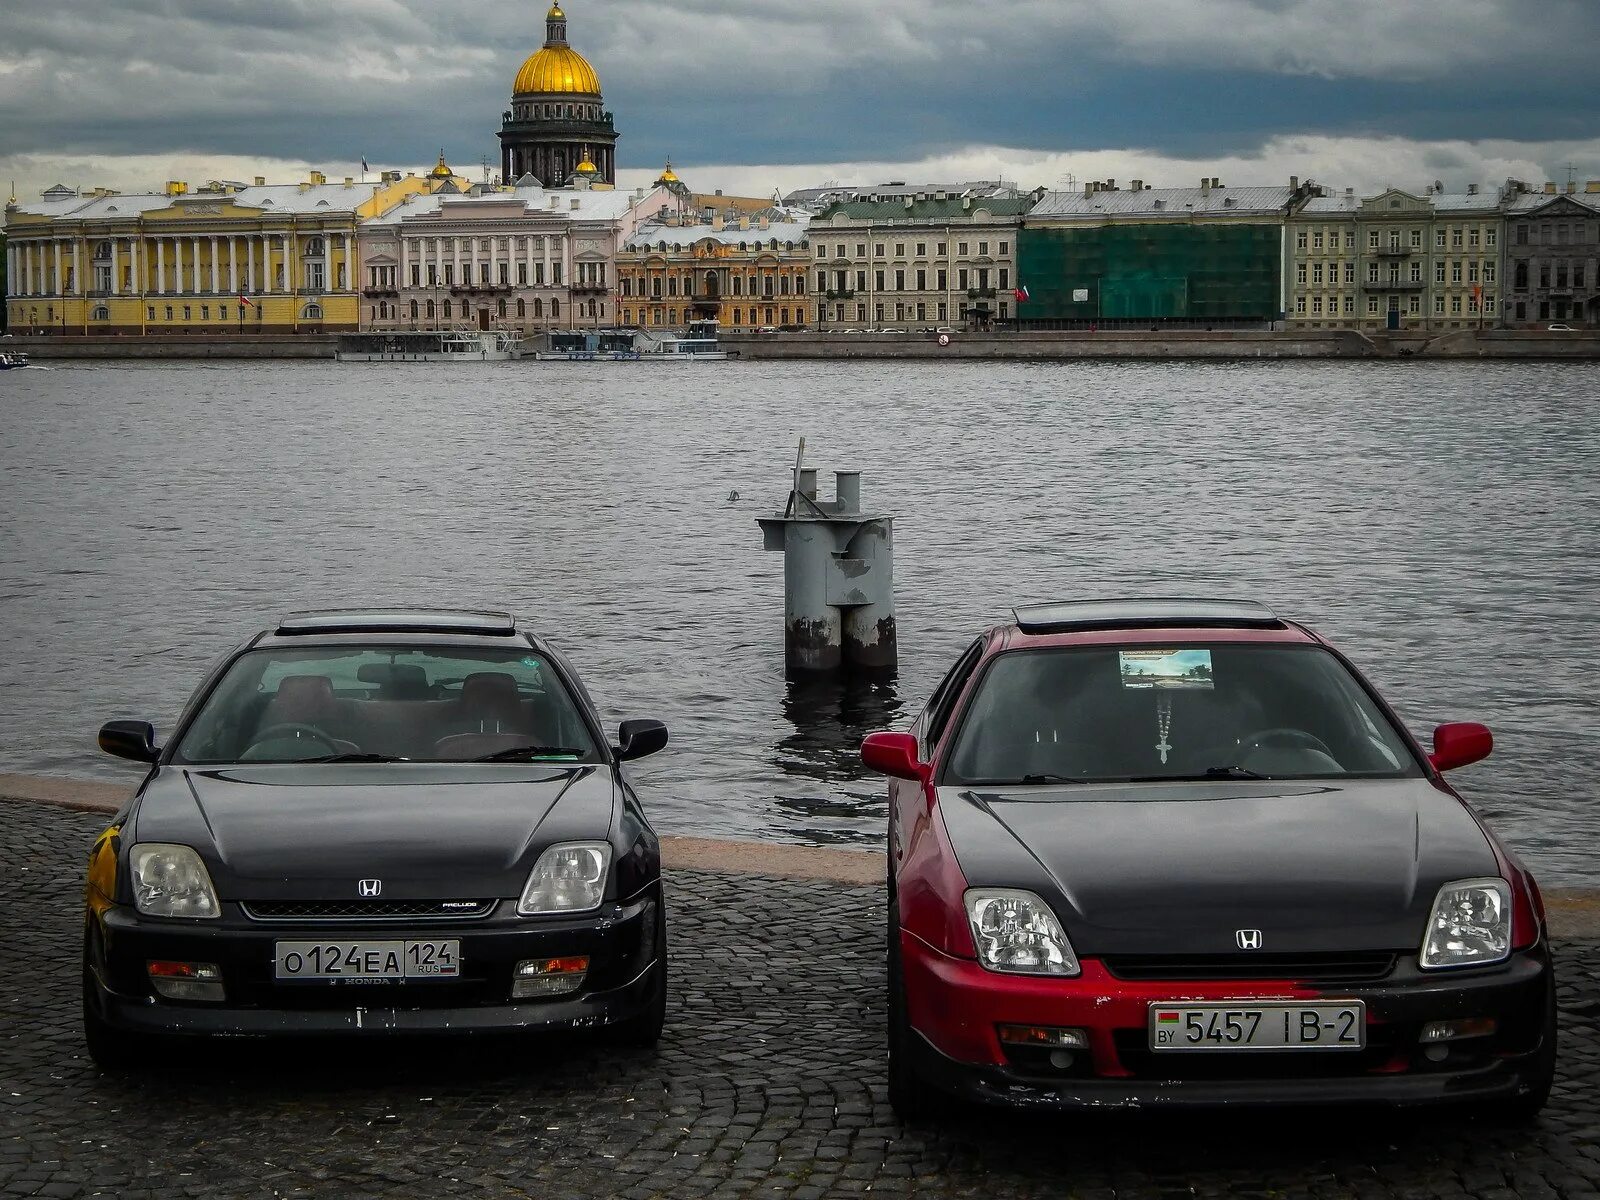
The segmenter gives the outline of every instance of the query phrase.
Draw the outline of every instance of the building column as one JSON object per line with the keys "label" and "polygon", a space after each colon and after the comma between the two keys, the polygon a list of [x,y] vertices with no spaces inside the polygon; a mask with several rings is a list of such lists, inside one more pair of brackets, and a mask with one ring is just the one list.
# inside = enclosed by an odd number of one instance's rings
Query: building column
{"label": "building column", "polygon": [[54,252],[54,295],[63,297],[66,295],[63,244],[60,238],[51,240]]}
{"label": "building column", "polygon": [[85,297],[90,289],[85,285],[84,277],[82,271],[81,250],[83,242],[81,237],[73,239],[71,247],[72,261],[73,294]]}
{"label": "building column", "polygon": [[250,294],[256,294],[257,290],[255,280],[255,235],[247,234],[244,238],[246,253],[246,276],[245,291]]}
{"label": "building column", "polygon": [[460,236],[451,237],[452,263],[452,284],[458,286],[461,282],[460,271],[461,263],[460,259],[461,241]]}
{"label": "building column", "polygon": [[166,239],[158,236],[155,240],[157,257],[156,294],[161,295],[166,295],[166,270],[165,257]]}
{"label": "building column", "polygon": [[547,234],[541,238],[541,256],[542,273],[541,286],[550,286],[552,278],[551,269],[551,259],[550,238]]}
{"label": "building column", "polygon": [[7,271],[8,291],[10,295],[20,295],[19,257],[18,248],[15,244],[7,244]]}
{"label": "building column", "polygon": [[240,294],[237,251],[237,238],[233,235],[229,235],[227,241],[229,264],[229,289],[231,294],[236,297]]}
{"label": "building column", "polygon": [[202,283],[200,253],[200,240],[199,235],[191,236],[192,265],[191,270],[192,290],[196,295],[202,292]]}
{"label": "building column", "polygon": [[220,289],[220,281],[218,257],[218,238],[213,235],[208,237],[210,253],[210,291],[216,295]]}
{"label": "building column", "polygon": [[298,286],[304,283],[304,279],[297,282],[295,274],[295,263],[298,256],[298,236],[293,233],[284,233],[283,238],[283,248],[285,279],[285,290],[292,295]]}

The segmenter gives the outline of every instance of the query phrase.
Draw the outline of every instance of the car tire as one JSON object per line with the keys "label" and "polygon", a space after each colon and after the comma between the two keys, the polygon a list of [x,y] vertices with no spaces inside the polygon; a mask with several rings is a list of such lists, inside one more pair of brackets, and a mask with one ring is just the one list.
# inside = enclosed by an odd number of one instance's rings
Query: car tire
{"label": "car tire", "polygon": [[658,903],[659,919],[657,923],[655,968],[653,974],[652,992],[646,1007],[639,1013],[610,1027],[608,1039],[616,1045],[638,1049],[652,1049],[658,1044],[665,1025],[668,995],[668,976],[666,912],[664,899]]}
{"label": "car tire", "polygon": [[149,1065],[157,1048],[149,1036],[116,1029],[106,1023],[97,1010],[93,979],[86,966],[82,975],[82,1024],[84,1041],[90,1057],[98,1066],[107,1071],[125,1071]]}
{"label": "car tire", "polygon": [[1528,1090],[1508,1100],[1484,1108],[1484,1114],[1499,1123],[1511,1125],[1526,1124],[1536,1119],[1548,1102],[1556,1074],[1559,1027],[1554,974],[1552,968],[1548,974],[1548,991],[1540,1047],[1536,1063],[1528,1080]]}
{"label": "car tire", "polygon": [[896,1117],[905,1124],[935,1120],[951,1109],[949,1098],[920,1078],[910,1056],[911,1039],[917,1036],[909,1023],[901,962],[899,914],[897,900],[888,905],[887,940],[887,1051],[888,1101]]}

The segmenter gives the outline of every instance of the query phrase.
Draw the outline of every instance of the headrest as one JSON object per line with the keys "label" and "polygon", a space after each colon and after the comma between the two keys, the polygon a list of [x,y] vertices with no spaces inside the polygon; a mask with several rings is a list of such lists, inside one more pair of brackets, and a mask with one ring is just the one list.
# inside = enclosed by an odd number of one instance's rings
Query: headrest
{"label": "headrest", "polygon": [[331,682],[327,677],[318,675],[285,676],[280,682],[272,702],[280,709],[292,708],[305,713],[331,707],[335,699]]}
{"label": "headrest", "polygon": [[518,705],[520,699],[515,678],[507,672],[477,672],[468,675],[463,682],[460,700],[461,705],[484,709],[492,709]]}

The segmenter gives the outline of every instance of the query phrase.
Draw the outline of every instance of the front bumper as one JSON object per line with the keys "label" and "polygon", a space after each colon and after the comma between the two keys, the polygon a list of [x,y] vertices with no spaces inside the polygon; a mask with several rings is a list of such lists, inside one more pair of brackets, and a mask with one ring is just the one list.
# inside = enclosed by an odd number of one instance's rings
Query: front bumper
{"label": "front bumper", "polygon": [[[123,906],[93,916],[86,951],[85,1003],[110,1027],[137,1033],[212,1036],[234,1036],[473,1032],[604,1027],[643,1013],[654,999],[664,963],[657,961],[657,933],[662,917],[659,889],[573,918],[519,919],[511,916],[459,922],[397,925],[255,922],[233,914],[210,926],[148,919]],[[280,983],[274,979],[275,943],[280,940],[375,941],[401,938],[459,939],[462,971],[457,979],[364,984]],[[153,959],[218,963],[227,997],[221,1003],[172,1001],[153,994],[146,966]],[[514,966],[524,959],[588,955],[590,967],[579,992],[546,999],[512,1000]]]}
{"label": "front bumper", "polygon": [[[1489,969],[1439,974],[1422,972],[1404,958],[1379,982],[1323,987],[1290,980],[1135,982],[1116,978],[1097,960],[1084,960],[1082,976],[1068,980],[998,975],[969,960],[950,958],[904,932],[900,936],[913,1069],[918,1077],[946,1092],[981,1102],[1047,1108],[1360,1103],[1415,1105],[1515,1097],[1534,1089],[1549,1060],[1544,1031],[1552,984],[1548,953],[1542,944]],[[1296,1051],[1157,1053],[1148,1050],[1148,1015],[1151,1004],[1270,999],[1313,1001],[1361,999],[1367,1007],[1367,1049],[1358,1052]],[[1069,1027],[1086,1030],[1090,1048],[1058,1066],[1045,1055],[1001,1045],[999,1024]],[[1486,1016],[1498,1022],[1494,1036],[1450,1043],[1442,1061],[1429,1060],[1418,1040],[1427,1021]]]}

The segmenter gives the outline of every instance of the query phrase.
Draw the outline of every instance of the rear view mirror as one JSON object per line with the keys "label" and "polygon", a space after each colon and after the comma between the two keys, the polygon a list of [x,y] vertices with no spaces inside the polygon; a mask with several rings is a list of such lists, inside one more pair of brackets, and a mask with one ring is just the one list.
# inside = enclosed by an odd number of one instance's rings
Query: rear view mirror
{"label": "rear view mirror", "polygon": [[619,727],[617,744],[614,751],[619,761],[627,761],[644,757],[663,749],[668,744],[668,729],[661,721],[648,719],[630,719],[622,722]]}
{"label": "rear view mirror", "polygon": [[98,745],[103,752],[117,757],[145,763],[155,763],[160,750],[155,743],[155,729],[149,722],[120,720],[106,723],[99,732]]}
{"label": "rear view mirror", "polygon": [[1463,722],[1442,724],[1434,730],[1434,749],[1428,758],[1436,770],[1443,772],[1479,761],[1487,757],[1493,749],[1493,736],[1485,725]]}
{"label": "rear view mirror", "polygon": [[894,777],[920,781],[925,778],[926,769],[917,757],[917,740],[912,734],[898,732],[878,732],[867,735],[861,746],[862,761],[868,768]]}

